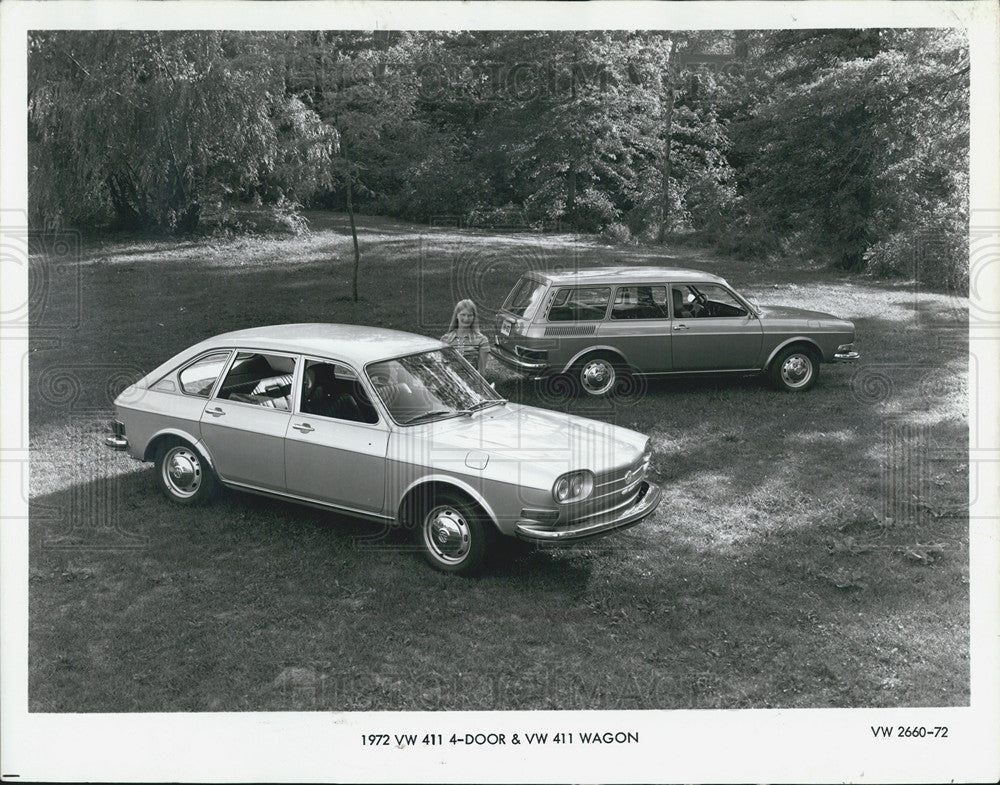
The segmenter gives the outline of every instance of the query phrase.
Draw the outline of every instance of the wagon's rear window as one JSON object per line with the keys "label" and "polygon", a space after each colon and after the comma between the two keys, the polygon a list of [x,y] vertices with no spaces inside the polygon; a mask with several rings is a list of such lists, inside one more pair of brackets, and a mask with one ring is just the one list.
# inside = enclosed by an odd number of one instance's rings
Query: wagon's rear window
{"label": "wagon's rear window", "polygon": [[665,286],[625,286],[618,289],[612,311],[612,319],[665,319],[669,317]]}
{"label": "wagon's rear window", "polygon": [[600,320],[604,318],[610,298],[610,287],[589,287],[585,288],[564,288],[557,293],[549,310],[548,321],[585,321]]}
{"label": "wagon's rear window", "polygon": [[505,310],[519,317],[531,319],[534,315],[540,303],[546,287],[544,284],[529,278],[521,278],[515,286],[504,305]]}

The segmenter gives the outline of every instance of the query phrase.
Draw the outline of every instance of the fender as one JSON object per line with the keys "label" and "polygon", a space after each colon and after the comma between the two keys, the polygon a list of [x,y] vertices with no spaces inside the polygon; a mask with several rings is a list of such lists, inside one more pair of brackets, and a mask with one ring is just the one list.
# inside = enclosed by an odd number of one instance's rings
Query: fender
{"label": "fender", "polygon": [[823,360],[823,351],[814,340],[806,336],[797,336],[785,340],[778,345],[770,354],[767,358],[763,366],[765,370],[769,367],[771,363],[778,353],[791,344],[796,343],[805,343],[815,348],[819,355],[821,360]]}
{"label": "fender", "polygon": [[629,365],[628,361],[618,348],[606,345],[591,345],[580,351],[569,361],[568,361],[559,373],[566,373],[579,360],[586,355],[603,351],[614,355],[620,358],[623,364],[627,366]]}
{"label": "fender", "polygon": [[200,439],[185,431],[175,428],[166,428],[155,433],[148,441],[143,450],[142,459],[145,462],[153,460],[153,456],[150,453],[150,446],[162,437],[169,436],[175,436],[180,438],[192,445],[205,459],[211,469],[215,471],[214,461],[204,442]]}
{"label": "fender", "polygon": [[396,506],[396,519],[401,520],[403,502],[412,490],[419,486],[431,483],[450,485],[466,494],[480,506],[488,516],[495,527],[499,528],[497,517],[493,509],[481,494],[462,480],[450,475],[437,474],[423,476],[409,484],[399,496],[399,501]]}

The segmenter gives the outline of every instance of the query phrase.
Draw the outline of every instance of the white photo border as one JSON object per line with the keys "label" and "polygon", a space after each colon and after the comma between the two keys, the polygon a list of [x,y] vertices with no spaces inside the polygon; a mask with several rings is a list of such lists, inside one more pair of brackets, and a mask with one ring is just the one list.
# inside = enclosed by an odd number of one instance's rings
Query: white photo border
{"label": "white photo border", "polygon": [[[3,427],[0,431],[0,492],[2,496],[0,618],[2,625],[2,772],[4,781],[177,781],[562,782],[566,781],[655,782],[887,782],[994,781],[1000,776],[1000,592],[1000,517],[1000,432],[995,396],[1000,378],[1000,324],[976,328],[970,336],[970,353],[987,385],[973,392],[970,419],[970,484],[980,489],[970,508],[971,706],[923,708],[667,711],[447,712],[96,714],[29,713],[27,688],[28,572],[27,465],[27,328],[1,326],[0,363]],[[19,2],[0,3],[0,152],[0,233],[27,223],[26,39],[29,29],[574,29],[629,28],[676,29],[871,27],[961,27],[968,31],[971,63],[971,224],[1000,233],[998,5],[994,2],[596,2],[590,3],[476,2]],[[620,747],[447,746],[373,749],[358,742],[368,733],[522,733],[555,730],[637,732],[642,743]],[[949,740],[874,740],[872,725],[949,726]],[[994,306],[1000,287],[999,258],[974,268],[972,298]],[[27,291],[27,269],[6,265],[0,272],[0,287],[15,298]]]}

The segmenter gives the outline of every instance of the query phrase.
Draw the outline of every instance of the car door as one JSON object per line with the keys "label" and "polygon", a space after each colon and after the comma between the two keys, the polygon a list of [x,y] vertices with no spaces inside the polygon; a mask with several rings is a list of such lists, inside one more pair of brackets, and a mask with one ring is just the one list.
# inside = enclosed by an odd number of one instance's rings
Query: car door
{"label": "car door", "polygon": [[741,370],[758,368],[763,338],[762,323],[727,288],[717,283],[701,282],[697,283],[672,284],[671,288],[672,332],[671,351],[674,371]]}
{"label": "car door", "polygon": [[602,343],[618,348],[634,368],[643,373],[655,373],[669,371],[673,365],[671,349],[672,333],[667,300],[667,285],[629,285],[617,287],[609,318],[600,325],[598,333]]}
{"label": "car door", "polygon": [[237,351],[221,384],[206,406],[201,418],[201,434],[213,461],[216,472],[224,481],[270,490],[283,491],[285,486],[284,441],[291,417],[290,403],[296,359],[294,355],[246,350]]}
{"label": "car door", "polygon": [[301,377],[297,383],[296,407],[285,438],[286,487],[289,493],[301,497],[333,504],[346,509],[374,513],[381,512],[385,501],[386,456],[389,436],[388,426],[372,404],[370,394],[356,371],[345,363],[325,359],[303,358]]}

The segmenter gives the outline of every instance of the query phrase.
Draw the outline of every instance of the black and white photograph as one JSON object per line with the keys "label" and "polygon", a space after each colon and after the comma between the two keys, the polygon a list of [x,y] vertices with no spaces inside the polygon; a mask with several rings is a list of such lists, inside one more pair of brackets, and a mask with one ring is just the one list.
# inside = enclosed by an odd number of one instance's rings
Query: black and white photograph
{"label": "black and white photograph", "polygon": [[999,428],[1000,253],[998,5],[988,2],[839,3],[231,2],[40,3],[2,4],[1,410],[3,781],[798,782],[995,781],[1000,775]]}

